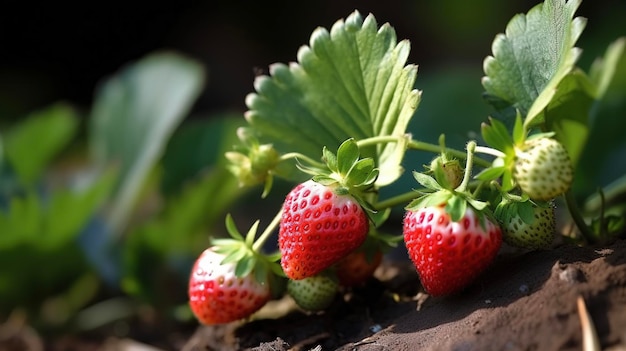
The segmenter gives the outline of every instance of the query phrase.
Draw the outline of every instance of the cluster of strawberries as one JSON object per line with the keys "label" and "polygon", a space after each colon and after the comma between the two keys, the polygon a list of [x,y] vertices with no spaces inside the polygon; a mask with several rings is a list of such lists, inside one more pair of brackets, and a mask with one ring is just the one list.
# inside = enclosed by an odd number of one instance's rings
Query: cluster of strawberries
{"label": "cluster of strawberries", "polygon": [[[375,202],[376,190],[373,185],[378,173],[372,158],[360,159],[358,143],[350,138],[340,146],[336,154],[324,149],[323,158],[326,168],[300,166],[303,171],[314,175],[311,179],[297,185],[286,197],[280,213],[257,239],[257,221],[245,237],[238,232],[231,219],[227,218],[227,227],[232,238],[216,240],[197,260],[189,281],[190,306],[198,320],[205,324],[225,323],[248,317],[272,298],[284,294],[284,282],[287,278],[286,291],[304,310],[325,310],[334,300],[341,288],[365,283],[380,263],[383,252],[390,244],[378,231],[393,204],[387,203],[383,209]],[[548,134],[539,134],[498,149],[477,146],[474,142],[468,143],[465,168],[442,152],[429,166],[427,172],[414,172],[415,179],[422,187],[406,205],[401,236],[426,292],[435,296],[457,293],[469,284],[492,263],[504,241],[512,245],[529,249],[545,248],[552,243],[555,231],[554,207],[551,200],[567,191],[572,181],[572,166],[565,148]],[[491,165],[473,177],[474,154],[481,152],[496,155]],[[273,255],[263,255],[259,247],[279,226],[278,241],[279,252]],[[490,129],[487,124],[483,129],[485,140],[490,141]],[[488,201],[483,201],[485,192],[491,195]],[[470,184],[470,180],[477,180],[478,184]]]}

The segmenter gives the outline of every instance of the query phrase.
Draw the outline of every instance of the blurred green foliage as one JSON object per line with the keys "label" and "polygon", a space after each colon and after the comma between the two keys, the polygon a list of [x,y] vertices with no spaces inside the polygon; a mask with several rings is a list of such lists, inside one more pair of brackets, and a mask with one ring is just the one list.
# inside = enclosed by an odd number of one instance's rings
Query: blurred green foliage
{"label": "blurred green foliage", "polygon": [[[235,130],[246,123],[240,113],[188,117],[195,101],[205,87],[205,69],[201,63],[171,51],[149,55],[124,67],[97,88],[91,113],[85,117],[68,103],[59,103],[36,111],[9,125],[0,125],[0,320],[16,309],[25,309],[36,323],[49,326],[79,323],[95,327],[123,315],[124,311],[113,313],[100,322],[88,324],[80,313],[85,307],[112,296],[129,296],[131,305],[148,304],[159,313],[168,316],[186,301],[186,280],[192,262],[208,243],[209,235],[223,235],[223,215],[237,204],[237,211],[250,222],[266,214],[273,215],[283,192],[289,190],[290,184],[279,183],[261,209],[256,201],[260,194],[246,195],[225,167],[224,153],[238,142]],[[597,63],[589,70],[592,81],[603,89],[591,102],[588,95],[563,97],[581,102],[581,110],[591,109],[587,145],[580,153],[574,191],[582,203],[599,186],[612,185],[618,197],[626,192],[620,185],[626,172],[626,141],[622,136],[626,127],[626,59],[623,38],[605,54],[602,48],[592,46],[584,55],[614,62],[610,64]],[[421,67],[414,88],[424,92],[420,104],[406,129],[417,139],[435,143],[441,133],[445,133],[448,146],[462,149],[467,139],[478,138],[482,121],[494,112],[482,98],[482,68],[478,62],[459,64],[452,56],[450,62]],[[482,47],[488,56],[488,42],[476,43],[472,40],[484,37],[467,30],[462,40],[455,36],[468,26],[484,31],[480,25],[503,11],[504,2],[466,3],[451,17],[444,2],[433,2],[426,7],[436,15],[430,26],[442,31],[431,35],[448,46],[458,45],[457,51]],[[410,172],[405,172],[398,181],[383,189],[381,197],[393,196],[415,186]],[[432,157],[426,153],[409,153],[402,164],[405,170],[421,169]],[[582,37],[583,49],[587,43],[607,42],[625,33],[599,30],[598,37]],[[613,78],[602,85],[605,67],[614,67]],[[567,83],[577,92],[583,83],[573,75]],[[419,60],[421,50],[419,38],[409,38]]]}
{"label": "blurred green foliage", "polygon": [[125,67],[104,82],[97,91],[94,106],[86,125],[88,153],[83,152],[79,136],[81,126],[76,112],[69,104],[57,104],[27,116],[2,132],[2,150],[0,182],[0,316],[5,316],[17,309],[26,310],[35,323],[51,326],[72,323],[77,312],[96,299],[102,291],[121,292],[137,298],[137,303],[150,303],[162,307],[164,314],[185,301],[186,276],[193,259],[208,243],[210,230],[241,191],[224,166],[223,154],[236,141],[235,129],[241,124],[240,120],[228,115],[180,125],[203,86],[204,70],[198,63],[179,54],[163,52],[152,54]]}

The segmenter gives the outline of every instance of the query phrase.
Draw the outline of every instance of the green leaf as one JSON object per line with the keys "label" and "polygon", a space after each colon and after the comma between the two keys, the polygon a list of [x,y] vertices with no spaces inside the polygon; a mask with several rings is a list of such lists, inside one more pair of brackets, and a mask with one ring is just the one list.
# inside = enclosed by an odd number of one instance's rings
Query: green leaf
{"label": "green leaf", "polygon": [[478,211],[482,211],[486,209],[488,205],[488,202],[481,201],[474,199],[470,196],[466,197],[465,198],[466,202],[470,204],[472,207]]}
{"label": "green leaf", "polygon": [[352,167],[359,158],[360,154],[359,152],[359,148],[356,142],[351,138],[342,143],[339,147],[337,152],[338,170],[339,174],[343,175],[347,175]]}
{"label": "green leaf", "polygon": [[50,191],[45,198],[33,191],[29,191],[22,195],[11,198],[6,209],[0,210],[0,225],[2,229],[0,237],[0,250],[20,244],[28,244],[43,250],[53,250],[69,244],[80,234],[81,230],[100,208],[113,185],[114,178],[114,171],[109,171],[98,175],[94,179],[82,179],[83,185],[70,189],[57,189]]}
{"label": "green leaf", "polygon": [[254,256],[245,256],[243,259],[239,260],[236,264],[235,271],[235,275],[238,277],[245,277],[249,275],[253,270],[254,269],[257,262],[257,258]]}
{"label": "green leaf", "polygon": [[409,203],[406,207],[407,210],[416,210],[422,208],[430,207],[435,206],[439,206],[447,203],[449,199],[453,198],[453,194],[449,191],[438,191],[433,193],[424,195],[416,199]]}
{"label": "green leaf", "polygon": [[544,113],[547,129],[555,132],[555,138],[560,141],[567,150],[572,163],[575,167],[585,146],[589,132],[589,119],[594,100],[595,88],[584,73],[579,70],[576,70],[564,77],[558,86],[554,99],[548,105]]}
{"label": "green leaf", "polygon": [[438,190],[442,189],[442,188],[433,177],[430,176],[420,172],[414,171],[413,174],[414,179],[421,185],[426,188],[429,189],[434,190]]}
{"label": "green leaf", "polygon": [[36,242],[36,237],[41,234],[40,230],[42,226],[42,219],[44,216],[44,210],[37,195],[34,191],[28,191],[22,196],[11,197],[6,210],[0,210],[0,228],[2,228],[2,235],[0,235],[0,249],[11,248],[20,244]]}
{"label": "green leaf", "polygon": [[526,201],[522,202],[515,202],[514,208],[517,213],[516,214],[527,224],[531,225],[535,220],[535,209],[534,211],[535,205],[530,201]]}
{"label": "green leaf", "polygon": [[501,166],[499,167],[490,167],[483,170],[474,177],[477,179],[483,181],[488,182],[492,180],[495,180],[502,176],[503,174],[507,169],[507,167]]}
{"label": "green leaf", "polygon": [[488,145],[492,147],[505,153],[510,153],[513,149],[513,141],[506,126],[502,122],[498,120],[493,118],[489,118],[489,124],[485,123],[481,123],[481,133],[483,138]]}
{"label": "green leaf", "polygon": [[90,147],[97,165],[115,163],[120,165],[120,178],[113,195],[111,210],[108,217],[113,233],[119,234],[128,220],[134,200],[146,176],[160,156],[169,137],[188,111],[203,86],[204,76],[203,68],[196,62],[173,53],[156,53],[148,56],[138,62],[126,67],[113,77],[106,80],[97,92],[90,120]]}
{"label": "green leaf", "polygon": [[[406,65],[410,49],[408,40],[397,43],[395,31],[387,23],[379,28],[374,17],[370,15],[363,19],[359,12],[354,12],[344,20],[335,23],[330,31],[323,28],[316,29],[311,36],[309,46],[303,46],[298,53],[298,62],[289,65],[277,64],[270,66],[270,76],[259,76],[254,83],[256,93],[249,95],[246,101],[249,110],[245,117],[262,142],[272,143],[280,152],[298,152],[313,158],[317,156],[318,150],[324,146],[334,150],[346,139],[353,137],[356,141],[376,136],[397,136],[400,140],[405,135],[407,125],[419,103],[420,93],[413,88],[417,72],[416,65]],[[394,143],[371,145],[361,149],[361,157],[373,157],[380,171],[376,185],[389,184],[399,177],[402,171],[400,164],[405,151],[405,140]]]}
{"label": "green leaf", "polygon": [[326,163],[330,171],[335,172],[339,172],[339,166],[337,156],[331,151],[327,148],[323,146],[322,154],[323,154],[322,158],[325,163]]}
{"label": "green leaf", "polygon": [[57,190],[51,194],[49,201],[46,205],[47,210],[43,219],[43,232],[41,233],[41,243],[53,247],[58,247],[76,238],[87,223],[99,210],[113,187],[116,176],[116,169],[110,169],[101,174],[86,176],[93,179],[85,179],[81,180],[88,185],[86,185],[72,189]]}
{"label": "green leaf", "polygon": [[513,142],[514,145],[521,145],[524,141],[526,137],[526,130],[523,123],[522,117],[518,109],[516,116],[512,134]]}
{"label": "green leaf", "polygon": [[213,165],[220,167],[227,164],[224,154],[239,142],[236,133],[237,129],[245,123],[241,119],[241,113],[230,113],[205,116],[196,116],[183,122],[169,140],[161,161],[162,167],[161,189],[167,197],[173,196],[181,192],[186,184],[200,174],[206,172],[207,165]]}
{"label": "green leaf", "polygon": [[606,51],[604,56],[595,60],[593,63],[589,73],[590,78],[594,83],[597,89],[597,97],[601,99],[605,96],[615,78],[623,77],[623,64],[626,54],[626,37],[621,37],[610,44]]}
{"label": "green leaf", "polygon": [[225,217],[225,224],[227,231],[233,239],[238,240],[242,242],[244,242],[244,238],[237,228],[233,218],[232,217],[229,212]]}
{"label": "green leaf", "polygon": [[516,185],[516,183],[513,177],[512,172],[511,170],[507,168],[502,175],[502,177],[501,190],[507,192],[512,190]]}
{"label": "green leaf", "polygon": [[464,216],[467,209],[467,201],[463,198],[459,196],[452,196],[448,201],[445,208],[446,212],[450,215],[451,220],[454,222],[458,222]]}
{"label": "green leaf", "polygon": [[505,33],[497,35],[492,45],[492,56],[488,56],[483,63],[485,73],[482,82],[487,94],[491,100],[498,99],[508,105],[520,110],[525,117],[524,125],[528,128],[543,122],[539,117],[544,108],[548,105],[554,96],[557,85],[573,68],[581,52],[575,45],[586,24],[586,19],[573,17],[582,0],[546,0],[545,2],[534,7],[526,14],[517,14],[507,25]]}
{"label": "green leaf", "polygon": [[234,250],[225,252],[226,256],[220,263],[223,264],[227,264],[235,262],[237,263],[243,259],[247,256],[248,256],[248,252],[247,248],[242,245],[238,246]]}
{"label": "green leaf", "polygon": [[348,185],[354,186],[358,186],[364,184],[368,184],[367,181],[373,181],[372,174],[374,171],[374,161],[370,158],[365,158],[367,159],[362,159],[355,163],[348,173],[346,178],[348,179],[349,183]]}
{"label": "green leaf", "polygon": [[253,245],[255,241],[258,229],[260,222],[260,220],[256,220],[247,232],[245,240],[246,245],[251,248]]}
{"label": "green leaf", "polygon": [[596,60],[592,66],[589,76],[597,88],[597,97],[591,110],[590,123],[590,132],[585,147],[580,156],[574,181],[574,188],[576,193],[585,197],[594,192],[599,187],[606,186],[626,173],[626,163],[615,161],[625,159],[626,141],[624,137],[626,109],[626,37],[622,37],[611,44],[602,58]]}
{"label": "green leaf", "polygon": [[78,119],[74,110],[67,104],[59,103],[30,115],[23,121],[7,132],[4,139],[4,155],[19,177],[24,186],[31,186],[38,180],[42,173],[55,156],[67,146],[75,135],[78,127]]}

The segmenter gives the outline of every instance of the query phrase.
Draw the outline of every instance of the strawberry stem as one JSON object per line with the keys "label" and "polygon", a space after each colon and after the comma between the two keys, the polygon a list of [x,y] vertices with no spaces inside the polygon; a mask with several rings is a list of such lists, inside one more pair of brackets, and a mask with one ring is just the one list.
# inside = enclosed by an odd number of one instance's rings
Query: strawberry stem
{"label": "strawberry stem", "polygon": [[262,247],[267,240],[279,224],[282,217],[282,207],[281,209],[272,220],[268,226],[267,226],[263,232],[254,243],[252,246],[252,250],[255,252],[259,252]]}
{"label": "strawberry stem", "polygon": [[474,154],[476,147],[476,143],[473,141],[469,141],[466,148],[467,150],[466,165],[463,179],[461,184],[454,190],[458,192],[462,192],[466,191],[468,185],[471,177],[473,163],[474,161]]}
{"label": "strawberry stem", "polygon": [[327,166],[323,163],[315,160],[303,154],[296,152],[291,152],[289,153],[283,154],[279,159],[279,161],[284,161],[292,159],[300,159],[305,161],[309,164],[313,166],[318,168],[325,169]]}
{"label": "strawberry stem", "polygon": [[564,195],[567,208],[574,222],[580,231],[583,237],[587,243],[593,242],[595,236],[587,225],[579,209],[573,194],[571,190],[569,190]]}
{"label": "strawberry stem", "polygon": [[400,142],[400,140],[405,139],[411,139],[408,135],[399,136],[383,135],[381,136],[377,136],[359,140],[356,142],[359,147],[368,146],[379,144]]}
{"label": "strawberry stem", "polygon": [[[408,148],[416,150],[426,151],[436,153],[441,153],[441,147],[440,145],[423,142],[415,140],[409,140]],[[466,154],[465,152],[450,148],[446,148],[447,153],[454,157],[462,159],[466,159]],[[486,168],[491,166],[491,162],[476,156],[474,161],[478,165]]]}
{"label": "strawberry stem", "polygon": [[379,202],[373,205],[374,209],[378,211],[383,210],[387,208],[394,207],[401,204],[406,204],[417,197],[418,193],[414,189],[414,191],[407,192],[390,198]]}
{"label": "strawberry stem", "polygon": [[[444,135],[440,136],[439,144],[428,143],[412,139],[410,135],[396,136],[386,135],[388,136],[379,136],[358,140],[356,144],[360,147],[386,143],[398,142],[404,138],[408,138],[407,148],[435,153],[440,153],[442,150],[441,139]],[[466,155],[465,152],[445,147],[446,152],[455,157],[465,159]],[[491,162],[477,157],[476,156],[475,161],[479,166],[487,168],[491,166]]]}
{"label": "strawberry stem", "polygon": [[480,153],[487,154],[497,157],[502,157],[503,159],[506,155],[506,154],[500,151],[489,147],[481,146],[476,146],[475,151],[476,153]]}

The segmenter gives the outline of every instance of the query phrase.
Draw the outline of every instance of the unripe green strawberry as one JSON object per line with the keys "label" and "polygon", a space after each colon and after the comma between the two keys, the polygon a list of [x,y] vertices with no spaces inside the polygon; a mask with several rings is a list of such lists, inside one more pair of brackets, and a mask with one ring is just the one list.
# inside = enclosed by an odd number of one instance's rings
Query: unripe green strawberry
{"label": "unripe green strawberry", "polygon": [[[538,205],[530,202],[520,203],[506,201],[498,206],[494,214],[500,223],[503,231],[503,240],[508,244],[516,247],[534,250],[535,249],[544,249],[549,248],[555,237],[556,226],[555,223],[555,211],[554,207],[551,203]],[[527,218],[523,218],[521,206],[527,206]]]}
{"label": "unripe green strawberry", "polygon": [[287,277],[291,279],[301,279],[315,275],[339,261],[362,244],[365,240],[369,229],[369,221],[364,211],[357,201],[350,194],[336,194],[332,186],[328,186],[309,180],[297,186],[288,194],[284,203],[279,233],[279,248],[282,255],[281,264]]}
{"label": "unripe green strawberry", "polygon": [[521,147],[516,147],[515,154],[515,160],[513,170],[513,177],[523,192],[527,194],[531,199],[545,201],[552,199],[566,192],[569,188],[572,182],[573,176],[573,168],[567,151],[561,143],[554,139],[545,137],[530,139],[526,140]]}
{"label": "unripe green strawberry", "polygon": [[298,280],[289,280],[287,284],[287,290],[289,294],[302,309],[309,311],[320,311],[329,307],[334,300],[339,286],[338,282],[330,276],[323,274],[321,274]]}

